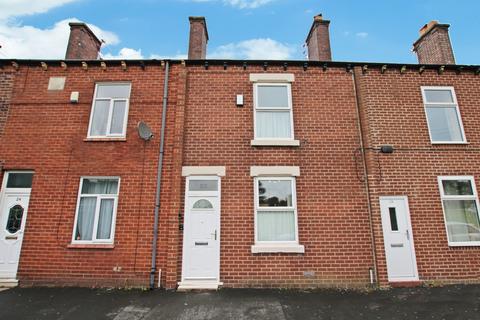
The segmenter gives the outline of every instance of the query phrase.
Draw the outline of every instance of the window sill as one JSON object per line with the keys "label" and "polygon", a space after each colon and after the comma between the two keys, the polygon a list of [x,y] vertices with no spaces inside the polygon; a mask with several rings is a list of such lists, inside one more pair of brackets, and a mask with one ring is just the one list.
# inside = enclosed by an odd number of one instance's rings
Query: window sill
{"label": "window sill", "polygon": [[432,141],[431,144],[434,145],[466,145],[470,144],[466,141],[462,141],[456,142],[457,141],[451,142],[447,141],[443,141],[435,142],[437,141]]}
{"label": "window sill", "polygon": [[87,138],[82,141],[89,142],[125,142],[128,140],[125,138],[111,138],[105,137],[107,138]]}
{"label": "window sill", "polygon": [[480,241],[473,241],[471,242],[459,242],[449,243],[448,246],[451,247],[480,247]]}
{"label": "window sill", "polygon": [[303,245],[293,244],[295,245],[252,245],[251,248],[251,252],[254,253],[304,253],[305,249]]}
{"label": "window sill", "polygon": [[301,145],[299,140],[251,140],[251,146],[293,146],[297,147]]}
{"label": "window sill", "polygon": [[82,244],[72,243],[67,246],[67,248],[72,249],[114,249],[115,245],[113,244],[100,244],[96,243],[86,244]]}

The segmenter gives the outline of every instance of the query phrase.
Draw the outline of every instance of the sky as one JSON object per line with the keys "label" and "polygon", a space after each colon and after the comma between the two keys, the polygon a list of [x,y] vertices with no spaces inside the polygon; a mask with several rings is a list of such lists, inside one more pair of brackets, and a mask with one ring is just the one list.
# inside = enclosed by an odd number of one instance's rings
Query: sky
{"label": "sky", "polygon": [[342,61],[416,63],[416,57],[411,51],[413,42],[418,38],[418,31],[427,21],[434,20],[451,24],[450,35],[458,64],[479,64],[480,43],[479,38],[480,20],[477,16],[480,9],[480,0],[246,0],[12,0],[0,0],[0,58],[62,59],[65,54],[69,32],[68,21],[85,21],[105,43],[102,48],[102,58],[109,59],[185,58],[187,53],[189,29],[188,16],[206,16],[210,40],[208,44],[207,59],[241,59],[302,60],[306,58],[304,42],[315,15],[322,12],[324,19],[331,20],[330,31],[333,60]]}

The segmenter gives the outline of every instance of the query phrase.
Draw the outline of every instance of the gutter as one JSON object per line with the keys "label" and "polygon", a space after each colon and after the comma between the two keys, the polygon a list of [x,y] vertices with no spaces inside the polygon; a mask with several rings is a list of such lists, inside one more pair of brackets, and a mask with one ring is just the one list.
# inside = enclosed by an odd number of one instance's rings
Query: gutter
{"label": "gutter", "polygon": [[369,224],[371,236],[371,240],[373,263],[373,278],[371,274],[370,274],[372,285],[378,285],[378,273],[377,260],[376,243],[374,231],[373,220],[373,213],[371,201],[370,188],[368,174],[367,157],[366,157],[363,134],[363,129],[361,117],[360,106],[360,102],[359,85],[358,80],[356,76],[355,70],[353,68],[352,73],[353,88],[355,95],[356,113],[358,121],[358,131],[360,139],[360,148],[362,156],[363,166],[363,174],[365,178],[365,186],[367,199],[367,203],[369,219]]}
{"label": "gutter", "polygon": [[[314,67],[329,68],[343,68],[350,70],[354,67],[362,67],[366,66],[370,69],[380,68],[385,67],[389,69],[399,69],[405,67],[409,70],[417,70],[422,67],[426,70],[437,70],[443,66],[445,70],[460,71],[472,71],[480,75],[480,64],[469,65],[459,64],[452,65],[438,64],[418,64],[393,62],[343,61],[319,61],[297,60],[241,60],[223,59],[183,60],[176,59],[169,60],[170,64],[180,64],[184,63],[188,66],[192,65],[209,66],[257,66],[280,66],[285,68],[294,66],[308,68]],[[163,60],[151,59],[139,59],[111,60],[105,59],[87,60],[43,59],[8,59],[2,58],[0,61],[0,70],[13,64],[22,66],[24,65],[40,67],[43,61],[47,66],[58,67],[63,62],[69,66],[82,66],[82,63],[86,63],[88,67],[99,67],[103,62],[108,66],[121,66],[123,62],[128,66],[139,66],[143,68],[147,66],[163,64]]]}
{"label": "gutter", "polygon": [[[166,61],[165,64],[164,87],[163,95],[162,110],[162,120],[161,127],[160,144],[159,159],[157,173],[156,193],[155,198],[154,223],[154,226],[152,243],[150,281],[150,290],[154,289],[155,284],[154,280],[155,280],[156,269],[157,247],[158,235],[159,215],[161,188],[162,173],[164,153],[165,135],[168,95],[169,68],[170,66],[169,61]],[[159,281],[160,284],[160,278]]]}

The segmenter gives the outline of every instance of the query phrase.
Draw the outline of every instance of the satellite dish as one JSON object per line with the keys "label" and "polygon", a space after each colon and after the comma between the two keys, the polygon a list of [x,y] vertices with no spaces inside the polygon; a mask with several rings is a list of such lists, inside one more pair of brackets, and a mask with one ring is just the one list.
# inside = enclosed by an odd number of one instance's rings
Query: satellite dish
{"label": "satellite dish", "polygon": [[137,126],[139,136],[143,139],[143,140],[148,141],[152,139],[154,135],[149,127],[145,122],[141,121],[140,121]]}

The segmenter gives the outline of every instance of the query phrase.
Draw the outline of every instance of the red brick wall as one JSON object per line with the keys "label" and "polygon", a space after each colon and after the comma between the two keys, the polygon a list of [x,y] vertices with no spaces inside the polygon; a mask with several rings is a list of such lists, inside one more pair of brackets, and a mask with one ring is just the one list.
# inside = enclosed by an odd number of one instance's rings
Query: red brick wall
{"label": "red brick wall", "polygon": [[[470,72],[459,74],[453,71],[447,71],[441,76],[434,70],[427,70],[421,75],[416,70],[408,71],[402,75],[398,69],[389,69],[382,75],[378,69],[371,69],[364,75],[357,69],[357,74],[362,92],[362,115],[368,122],[368,127],[365,135],[368,139],[368,146],[374,148],[384,144],[392,144],[396,150],[393,154],[382,154],[372,150],[367,151],[375,228],[380,279],[383,285],[387,283],[387,276],[378,196],[403,195],[408,196],[420,280],[452,282],[462,282],[479,281],[478,262],[480,258],[480,247],[448,247],[446,231],[437,180],[437,176],[448,175],[474,175],[478,187],[480,180],[480,115],[477,108],[480,103],[480,77]],[[420,86],[454,86],[467,138],[469,145],[431,145],[421,93]]]}
{"label": "red brick wall", "polygon": [[[275,287],[362,286],[369,283],[368,269],[373,266],[371,239],[359,139],[353,78],[344,68],[290,68],[286,72],[296,74],[292,85],[295,138],[301,141],[301,147],[252,147],[249,142],[253,137],[253,87],[248,74],[265,72],[260,67],[212,66],[206,71],[204,67],[175,64],[171,68],[158,243],[158,268],[162,270],[162,284],[173,289],[181,276],[182,250],[182,232],[178,229],[182,218],[185,187],[181,172],[181,166],[226,166],[226,176],[222,178],[221,226],[221,279],[227,287]],[[161,118],[164,69],[160,66],[129,66],[126,72],[118,66],[109,65],[106,72],[93,65],[86,70],[72,65],[65,70],[50,65],[47,72],[36,66],[21,65],[16,74],[8,121],[0,138],[0,154],[6,169],[33,169],[35,174],[18,276],[22,284],[105,285],[127,286],[148,284]],[[379,274],[382,285],[387,283],[386,270],[378,197],[384,195],[407,195],[409,199],[420,279],[451,282],[478,281],[479,248],[448,247],[437,181],[437,175],[473,175],[479,183],[480,146],[478,106],[480,78],[468,72],[458,74],[447,70],[442,76],[433,70],[400,73],[398,69],[389,69],[383,74],[371,67],[365,74],[356,69],[365,144],[368,149],[390,143],[397,149],[393,154],[383,154],[367,149],[367,155]],[[249,175],[250,167],[263,165],[300,166],[301,175],[297,179],[299,243],[305,245],[305,254],[251,254],[251,246],[254,242],[253,178]],[[80,177],[88,175],[121,176],[121,182],[114,249],[70,248]],[[132,81],[132,90],[126,142],[85,142],[95,81]],[[469,145],[431,146],[420,91],[422,85],[442,85],[455,87]],[[137,137],[136,125],[141,119],[150,125],[155,135],[152,141],[145,143]],[[65,91],[47,91],[49,76],[67,76]],[[69,104],[70,91],[80,91],[80,104]],[[241,109],[235,105],[235,94],[244,94],[245,104]],[[284,73],[283,68],[271,66],[267,72]],[[304,272],[314,272],[314,278],[305,277]],[[114,272],[113,267],[121,267],[121,272]]]}
{"label": "red brick wall", "polygon": [[[355,159],[359,144],[352,76],[342,68],[332,68],[325,72],[320,68],[290,68],[287,72],[295,74],[295,81],[292,85],[295,138],[301,140],[301,147],[252,147],[249,142],[253,137],[253,114],[252,95],[253,85],[249,80],[249,74],[263,72],[260,67],[249,67],[245,71],[239,66],[229,66],[226,71],[221,67],[210,67],[208,71],[201,67],[190,67],[188,73],[187,102],[185,120],[184,166],[226,166],[226,176],[222,178],[221,227],[221,264],[220,277],[226,287],[254,286],[259,287],[357,286],[366,285],[369,280],[368,268],[373,266],[365,191]],[[260,165],[299,166],[302,174],[297,179],[298,222],[300,244],[305,245],[305,254],[251,254],[251,246],[254,242],[253,178],[249,176],[251,166]],[[235,94],[244,94],[245,104],[242,109],[235,106]],[[311,279],[304,277],[304,271],[315,271],[315,277]],[[267,72],[284,72],[282,68],[272,67]],[[181,266],[181,254],[179,256],[179,271]]]}
{"label": "red brick wall", "polygon": [[[19,269],[19,278],[22,284],[111,285],[147,285],[150,267],[154,204],[159,147],[163,88],[163,68],[159,66],[147,66],[146,70],[131,65],[126,72],[118,66],[109,66],[106,72],[97,67],[90,67],[87,71],[71,65],[66,71],[50,65],[47,72],[38,67],[21,66],[17,74],[8,121],[0,145],[0,153],[5,161],[5,169],[31,169],[35,171],[29,210]],[[69,248],[73,227],[80,176],[121,176],[115,236],[115,247],[111,249],[90,249]],[[126,142],[99,142],[85,141],[87,133],[95,81],[131,81],[132,87]],[[166,221],[169,199],[171,195],[173,130],[175,120],[176,86],[172,85],[170,89],[170,108],[167,115],[166,149],[164,162],[160,221]],[[159,268],[166,268],[166,254],[167,224],[161,224],[158,254]],[[150,142],[145,142],[138,137],[136,126],[140,120],[145,121],[152,129],[155,136]],[[47,91],[49,76],[67,76],[66,85],[64,91]],[[71,91],[80,91],[80,101],[77,105],[68,103]],[[172,84],[177,82],[178,76],[174,69],[171,74]],[[121,272],[114,272],[113,267],[121,267]]]}
{"label": "red brick wall", "polygon": [[2,136],[7,119],[10,103],[11,98],[11,94],[13,89],[14,74],[11,72],[4,71],[6,72],[0,72],[0,137]]}

